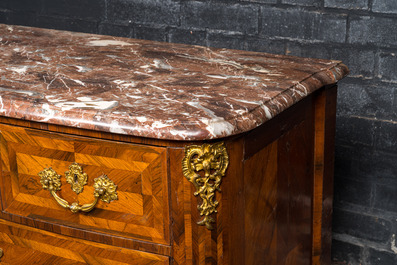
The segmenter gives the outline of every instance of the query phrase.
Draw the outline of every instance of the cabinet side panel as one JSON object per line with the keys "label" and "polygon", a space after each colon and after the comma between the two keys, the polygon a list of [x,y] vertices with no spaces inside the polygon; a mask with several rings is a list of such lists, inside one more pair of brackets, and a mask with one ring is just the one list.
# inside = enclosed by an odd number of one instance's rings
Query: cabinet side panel
{"label": "cabinet side panel", "polygon": [[315,100],[315,123],[314,180],[313,213],[313,264],[327,265],[331,263],[330,257],[331,253],[332,229],[332,211],[333,191],[334,143],[335,127],[336,105],[336,94],[337,90],[336,86],[331,86],[326,88],[316,95]]}
{"label": "cabinet side panel", "polygon": [[277,264],[294,265],[305,265],[310,264],[311,260],[312,242],[312,206],[313,184],[313,139],[312,120],[309,115],[306,120],[281,137],[278,142],[277,201]]}
{"label": "cabinet side panel", "polygon": [[222,225],[224,231],[223,234],[223,240],[224,258],[223,262],[218,264],[227,265],[239,265],[244,264],[246,249],[244,245],[245,232],[244,217],[245,198],[244,193],[244,165],[243,156],[244,152],[243,147],[243,138],[240,138],[234,141],[227,142],[227,151],[228,149],[230,163],[222,184],[221,186],[222,192],[222,210],[223,214]]}
{"label": "cabinet side panel", "polygon": [[247,250],[245,256],[245,265],[266,264],[277,264],[277,196],[277,140],[261,150],[245,162],[244,167],[244,179],[245,185],[244,193],[246,198],[245,203],[245,246]]}
{"label": "cabinet side panel", "polygon": [[[263,127],[248,135],[245,148],[250,154],[245,156],[244,169],[245,224],[245,265],[263,264],[270,265],[307,265],[311,263],[312,241],[312,209],[313,187],[313,156],[314,142],[313,107],[312,100],[306,100],[297,104],[293,109],[293,119],[286,116],[275,117],[272,127]],[[278,135],[267,130],[277,130]],[[247,145],[251,144],[257,144],[254,148]],[[259,144],[264,144],[259,149]]]}

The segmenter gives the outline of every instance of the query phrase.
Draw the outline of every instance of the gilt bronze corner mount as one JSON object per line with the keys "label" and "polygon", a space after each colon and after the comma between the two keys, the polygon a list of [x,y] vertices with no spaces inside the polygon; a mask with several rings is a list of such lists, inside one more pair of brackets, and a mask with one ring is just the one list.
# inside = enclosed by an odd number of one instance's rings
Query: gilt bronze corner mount
{"label": "gilt bronze corner mount", "polygon": [[215,198],[216,190],[221,191],[220,186],[223,175],[224,176],[229,163],[229,158],[227,153],[225,144],[221,141],[220,143],[210,144],[204,144],[200,146],[196,145],[187,146],[185,149],[185,156],[182,161],[183,174],[194,186],[196,189],[195,196],[200,196],[202,203],[197,207],[201,216],[204,216],[203,220],[199,221],[197,224],[206,226],[209,231],[213,229],[212,223],[216,222],[210,215],[217,212],[216,209],[219,203]]}

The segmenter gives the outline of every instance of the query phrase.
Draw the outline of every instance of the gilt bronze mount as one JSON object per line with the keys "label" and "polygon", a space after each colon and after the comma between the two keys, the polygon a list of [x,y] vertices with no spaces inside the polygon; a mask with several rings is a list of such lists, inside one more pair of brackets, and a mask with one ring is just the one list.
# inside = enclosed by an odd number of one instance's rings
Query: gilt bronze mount
{"label": "gilt bronze mount", "polygon": [[[57,195],[57,191],[61,190],[61,177],[55,170],[50,167],[45,169],[38,173],[43,189],[50,191],[51,194],[59,205],[70,210],[74,213],[81,211],[88,212],[94,209],[99,199],[108,203],[119,198],[116,191],[117,185],[104,174],[99,177],[94,179],[94,200],[92,203],[80,205],[76,202],[70,204],[65,200]],[[87,174],[83,172],[81,167],[76,162],[69,167],[69,171],[65,172],[67,182],[72,185],[72,190],[78,194],[83,190],[83,186],[87,183]]]}
{"label": "gilt bronze mount", "polygon": [[[212,223],[216,222],[210,215],[217,212],[216,209],[219,203],[215,198],[216,190],[221,191],[220,186],[223,175],[224,176],[229,163],[229,159],[224,142],[212,144],[205,144],[201,146],[195,145],[185,147],[185,156],[182,162],[183,174],[196,188],[195,196],[200,196],[202,203],[197,206],[198,209],[201,216],[204,216],[203,220],[196,223],[199,225],[205,225],[209,231],[213,229]],[[201,170],[203,173],[199,174]]]}

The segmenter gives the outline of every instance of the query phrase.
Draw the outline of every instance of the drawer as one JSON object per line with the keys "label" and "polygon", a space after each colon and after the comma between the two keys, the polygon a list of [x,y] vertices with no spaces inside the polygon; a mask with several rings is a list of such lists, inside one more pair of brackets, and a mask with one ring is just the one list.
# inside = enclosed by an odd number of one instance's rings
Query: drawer
{"label": "drawer", "polygon": [[[16,216],[23,219],[25,224],[32,220],[38,220],[53,225],[66,226],[81,230],[119,236],[149,242],[169,245],[169,215],[167,169],[167,152],[166,148],[99,140],[81,137],[75,137],[61,134],[4,125],[0,125],[1,183],[1,195],[3,215],[9,216],[8,220],[14,220]],[[79,205],[90,204],[94,202],[94,185],[97,178],[105,175],[116,185],[117,199],[108,203],[100,200],[90,212],[83,212],[73,213],[70,209],[62,208],[48,190],[43,189],[39,173],[51,167],[60,176],[61,186],[55,195],[71,204],[77,201]],[[75,175],[71,183],[66,181],[66,172],[72,172],[70,166],[74,164],[81,167],[82,173],[87,175],[87,184],[83,186],[82,192],[78,193],[72,190],[80,175]],[[61,229],[50,229],[54,231],[61,231]]]}
{"label": "drawer", "polygon": [[169,264],[169,257],[111,246],[68,237],[9,222],[0,219],[0,247],[3,251],[3,255],[0,259],[1,264],[10,264],[27,265],[36,264],[47,265],[60,264],[64,265],[71,264],[89,264],[93,265],[98,264],[102,265],[107,264],[115,265],[119,264],[160,265],[164,265]]}

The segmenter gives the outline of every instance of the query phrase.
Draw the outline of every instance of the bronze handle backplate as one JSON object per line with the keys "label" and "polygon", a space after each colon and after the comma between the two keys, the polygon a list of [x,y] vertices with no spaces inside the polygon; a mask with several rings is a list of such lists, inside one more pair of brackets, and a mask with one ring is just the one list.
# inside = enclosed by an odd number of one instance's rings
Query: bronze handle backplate
{"label": "bronze handle backplate", "polygon": [[[99,199],[108,203],[119,198],[116,191],[117,185],[104,174],[94,180],[94,200],[92,203],[80,205],[76,202],[69,204],[68,202],[57,195],[57,191],[61,190],[61,177],[55,170],[50,167],[45,169],[38,173],[43,189],[48,190],[54,198],[58,204],[65,208],[70,209],[74,213],[81,211],[88,212],[94,209]],[[79,194],[83,190],[83,186],[87,183],[87,175],[83,173],[81,167],[77,163],[73,163],[65,174],[67,178],[67,182],[72,185],[72,190]]]}

